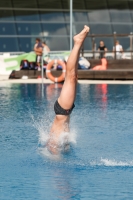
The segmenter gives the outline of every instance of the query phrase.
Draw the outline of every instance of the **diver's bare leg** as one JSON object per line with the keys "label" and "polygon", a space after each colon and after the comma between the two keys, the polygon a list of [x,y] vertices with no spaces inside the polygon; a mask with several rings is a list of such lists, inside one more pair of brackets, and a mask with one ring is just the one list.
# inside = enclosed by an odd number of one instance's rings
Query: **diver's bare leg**
{"label": "diver's bare leg", "polygon": [[84,28],[78,35],[74,36],[74,46],[68,59],[66,69],[66,76],[64,84],[60,95],[58,99],[59,104],[65,109],[70,109],[73,105],[75,98],[76,91],[77,79],[77,74],[78,62],[79,58],[80,50],[85,39],[89,31],[89,27],[85,26],[84,27]]}
{"label": "diver's bare leg", "polygon": [[[58,101],[61,107],[67,110],[72,108],[75,98],[76,93],[77,77],[77,69],[80,51],[82,45],[89,31],[89,27],[85,26],[84,27],[84,28],[78,35],[74,36],[74,46],[68,59],[66,69],[66,76],[64,84],[60,95],[58,99]],[[61,133],[65,131],[66,132],[68,132],[69,128],[70,127],[66,127],[65,126],[66,130],[64,130],[64,124],[66,121],[68,125],[69,121],[69,116],[61,115],[56,115],[53,124],[51,128],[50,139],[48,142],[48,148],[53,154],[57,154],[58,153],[58,149],[56,148],[58,145],[58,139]]]}

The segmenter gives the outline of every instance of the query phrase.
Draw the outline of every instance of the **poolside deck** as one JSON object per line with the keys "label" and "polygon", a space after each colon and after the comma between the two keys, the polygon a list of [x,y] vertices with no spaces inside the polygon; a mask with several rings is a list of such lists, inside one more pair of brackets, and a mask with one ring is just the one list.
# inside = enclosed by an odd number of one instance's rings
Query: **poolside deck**
{"label": "poolside deck", "polygon": [[[125,81],[130,81],[130,84],[133,80],[133,60],[127,60],[129,59],[121,60],[107,60],[108,64],[107,66],[107,70],[93,70],[93,67],[97,65],[101,64],[101,60],[97,60],[94,59],[90,60],[89,61],[91,65],[91,69],[87,70],[78,70],[78,79],[80,83],[84,82],[85,83],[89,83],[89,82],[93,83],[94,82],[96,83],[97,81],[106,82],[111,80],[115,81],[116,80],[121,82],[122,80],[122,84]],[[4,76],[0,75],[0,81],[6,81],[14,83],[14,82],[27,83],[41,83],[42,81],[41,76],[41,72],[36,70],[22,70],[18,71],[13,71],[11,75],[10,76],[10,80],[6,80],[8,79],[8,76]],[[56,77],[58,77],[61,75],[62,71],[60,70],[51,70],[52,75]],[[43,81],[46,83],[51,83],[51,81],[46,78],[46,74],[44,71],[44,77]],[[27,76],[28,79],[22,79],[23,76]]]}
{"label": "poolside deck", "polygon": [[[43,84],[41,83],[48,84],[52,84],[54,83],[50,80],[45,78],[42,80],[41,78],[37,79],[8,79],[8,76],[1,76],[0,74],[0,85],[11,84]],[[133,84],[133,80],[78,80],[78,83],[81,84]]]}

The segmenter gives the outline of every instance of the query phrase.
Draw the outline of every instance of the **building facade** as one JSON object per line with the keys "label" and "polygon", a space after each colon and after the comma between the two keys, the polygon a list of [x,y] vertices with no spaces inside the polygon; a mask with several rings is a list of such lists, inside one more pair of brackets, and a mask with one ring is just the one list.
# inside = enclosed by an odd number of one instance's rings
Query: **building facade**
{"label": "building facade", "polygon": [[[70,49],[70,40],[69,36],[70,28],[69,8],[70,0],[4,0],[0,2],[0,52],[18,52],[22,51],[27,52],[32,51],[35,42],[35,38],[39,37],[47,43],[51,50],[61,50],[65,51]],[[111,34],[115,32],[125,34],[130,34],[133,30],[133,0],[73,0],[73,35],[77,33],[82,29],[84,24],[89,25],[91,29],[90,32],[92,34]],[[125,37],[123,38],[118,38],[123,46],[125,50],[129,49],[130,43],[129,37]],[[113,38],[103,38],[103,39],[108,49],[112,51],[113,45]],[[87,38],[84,46],[86,50],[91,50],[92,48],[91,38]],[[101,38],[97,38],[96,41],[97,46]]]}

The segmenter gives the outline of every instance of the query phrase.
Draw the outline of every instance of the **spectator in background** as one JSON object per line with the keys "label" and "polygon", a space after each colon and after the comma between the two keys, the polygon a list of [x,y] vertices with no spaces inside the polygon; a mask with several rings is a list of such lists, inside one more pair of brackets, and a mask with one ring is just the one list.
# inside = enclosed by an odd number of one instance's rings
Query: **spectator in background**
{"label": "spectator in background", "polygon": [[41,63],[43,49],[43,46],[40,39],[38,38],[36,38],[36,42],[34,46],[34,51],[36,54],[36,60],[39,72],[41,69],[40,67]]}
{"label": "spectator in background", "polygon": [[48,54],[46,53],[50,52],[50,49],[46,44],[45,40],[43,43],[42,41],[43,50],[43,54]]}
{"label": "spectator in background", "polygon": [[20,66],[21,70],[28,70],[29,68],[29,64],[28,60],[24,59],[26,60],[21,60]]}
{"label": "spectator in background", "polygon": [[115,50],[116,52],[116,57],[117,59],[121,59],[123,54],[123,49],[122,45],[120,45],[118,40],[117,40],[114,47],[113,46],[114,58],[115,56]]}
{"label": "spectator in background", "polygon": [[47,46],[45,40],[43,43],[42,41],[43,51],[44,63],[46,62],[47,64],[50,60],[49,53],[50,52],[50,48]]}
{"label": "spectator in background", "polygon": [[104,43],[105,42],[101,40],[99,44],[98,50],[100,53],[99,57],[100,59],[105,57],[105,56],[107,49]]}

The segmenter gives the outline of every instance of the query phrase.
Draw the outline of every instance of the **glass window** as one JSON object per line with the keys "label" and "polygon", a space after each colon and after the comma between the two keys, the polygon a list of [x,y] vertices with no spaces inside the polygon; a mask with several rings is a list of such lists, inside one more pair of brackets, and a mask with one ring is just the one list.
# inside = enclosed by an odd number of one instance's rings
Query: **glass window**
{"label": "glass window", "polygon": [[82,31],[82,30],[84,26],[84,24],[74,24],[73,29],[73,33],[74,35],[77,34]]}
{"label": "glass window", "polygon": [[90,10],[88,13],[90,23],[91,22],[101,22],[99,23],[105,22],[109,22],[110,20],[109,11],[104,9],[105,10],[101,9],[103,10]]}
{"label": "glass window", "polygon": [[[83,29],[84,25],[85,24],[74,24],[73,27],[73,35],[77,34]],[[83,45],[85,50],[91,50],[92,49],[91,38],[90,39],[89,37],[85,39],[84,44],[85,45]],[[70,32],[70,26],[69,25],[67,26],[68,30],[68,35]]]}
{"label": "glass window", "polygon": [[70,22],[70,12],[64,12],[65,20],[68,22]]}
{"label": "glass window", "polygon": [[99,37],[101,38],[97,37],[99,38],[95,38],[96,48],[97,50],[99,46],[99,44],[101,40],[105,42],[104,43],[108,50],[112,50],[113,48],[114,41],[113,38],[107,37]]}
{"label": "glass window", "polygon": [[110,14],[112,22],[131,22],[131,17],[129,9],[128,1],[127,0],[121,1],[123,0],[119,1],[121,0],[108,0],[108,5],[110,9]]}
{"label": "glass window", "polygon": [[41,18],[41,20],[44,21],[48,21],[55,22],[59,21],[60,22],[64,22],[64,16],[63,12],[53,12],[55,11],[51,12],[42,11],[40,12]]}
{"label": "glass window", "polygon": [[[85,0],[73,0],[73,9],[84,10],[86,9],[86,5]],[[63,5],[63,9],[70,9],[70,0],[62,0]]]}
{"label": "glass window", "polygon": [[129,1],[129,5],[131,16],[133,22],[133,1]]}
{"label": "glass window", "polygon": [[41,35],[42,32],[41,29],[40,23],[16,23],[17,29],[17,33],[20,35]]}
{"label": "glass window", "polygon": [[127,24],[121,25],[123,24],[119,25],[121,24],[113,24],[113,32],[116,32],[118,34],[130,34],[128,33],[133,32],[133,28],[131,24]]}
{"label": "glass window", "polygon": [[18,41],[17,38],[0,38],[0,51],[3,52],[15,52],[19,51],[18,45]]}
{"label": "glass window", "polygon": [[38,0],[39,7],[41,8],[48,9],[48,8],[51,9],[62,9],[62,4],[61,0],[48,0],[46,1],[42,0]]}
{"label": "glass window", "polygon": [[69,1],[67,0],[62,0],[62,3],[63,9],[69,9],[70,7],[70,0]]}
{"label": "glass window", "polygon": [[77,22],[88,22],[88,19],[87,12],[74,12],[73,15],[74,21]]}
{"label": "glass window", "polygon": [[[124,51],[129,50],[130,50],[130,38],[128,37],[117,37],[118,42],[119,40],[120,45],[122,45],[122,46],[124,50]],[[113,46],[114,46],[114,45],[113,44]]]}
{"label": "glass window", "polygon": [[0,23],[0,35],[15,35],[13,34],[17,35],[16,34],[15,24],[13,23]]}
{"label": "glass window", "polygon": [[28,1],[22,0],[12,0],[13,4],[13,7],[20,8],[37,8],[37,1],[35,0],[26,0]]}
{"label": "glass window", "polygon": [[14,21],[13,11],[11,10],[0,10],[0,21]]}
{"label": "glass window", "polygon": [[30,38],[26,38],[20,37],[19,39],[18,37],[19,43],[19,51],[21,51],[28,52],[33,51],[34,46],[35,42],[35,39],[37,38],[31,37],[33,38],[28,37]]}
{"label": "glass window", "polygon": [[132,0],[128,0],[129,7],[132,11],[133,9],[133,1]]}
{"label": "glass window", "polygon": [[90,24],[90,30],[92,34],[112,34],[112,32],[111,25],[107,24]]}
{"label": "glass window", "polygon": [[[83,12],[75,11],[73,13],[73,21],[76,22],[84,22],[88,23],[88,16],[87,12]],[[68,22],[70,22],[70,12],[64,12],[65,20]]]}
{"label": "glass window", "polygon": [[128,2],[128,0],[107,0],[108,6],[110,9],[119,9],[117,10],[129,9]]}
{"label": "glass window", "polygon": [[[83,29],[84,25],[85,24],[75,24],[74,22],[73,27],[73,31],[72,31],[74,36],[75,35],[77,34]],[[69,36],[70,34],[70,24],[67,24],[67,32]]]}
{"label": "glass window", "polygon": [[[73,1],[73,9],[85,9],[85,2],[80,0],[75,0],[77,1]],[[70,9],[70,6],[69,7]]]}
{"label": "glass window", "polygon": [[67,33],[66,24],[62,23],[62,24],[57,23],[59,24],[53,23],[48,24],[46,23],[44,24],[43,25],[43,32],[44,36],[55,35],[67,35]]}
{"label": "glass window", "polygon": [[57,38],[53,37],[48,37],[47,39],[46,37],[46,42],[52,51],[59,51],[63,50],[64,51],[68,51],[70,49],[69,44],[70,42],[69,37],[61,37]]}
{"label": "glass window", "polygon": [[28,10],[24,11],[20,10],[15,10],[14,13],[15,13],[15,17],[16,21],[39,21],[40,20],[39,17],[38,11],[26,11]]}
{"label": "glass window", "polygon": [[132,23],[133,21],[133,10],[131,10],[130,14],[131,12]]}
{"label": "glass window", "polygon": [[83,44],[84,51],[85,50],[92,50],[92,43],[91,38],[86,38]]}
{"label": "glass window", "polygon": [[0,7],[12,7],[12,5],[11,0],[1,0],[0,3]]}
{"label": "glass window", "polygon": [[105,0],[83,0],[85,1],[86,9],[93,10],[107,9],[107,1]]}
{"label": "glass window", "polygon": [[131,22],[131,16],[129,10],[110,10],[111,21],[114,22]]}

